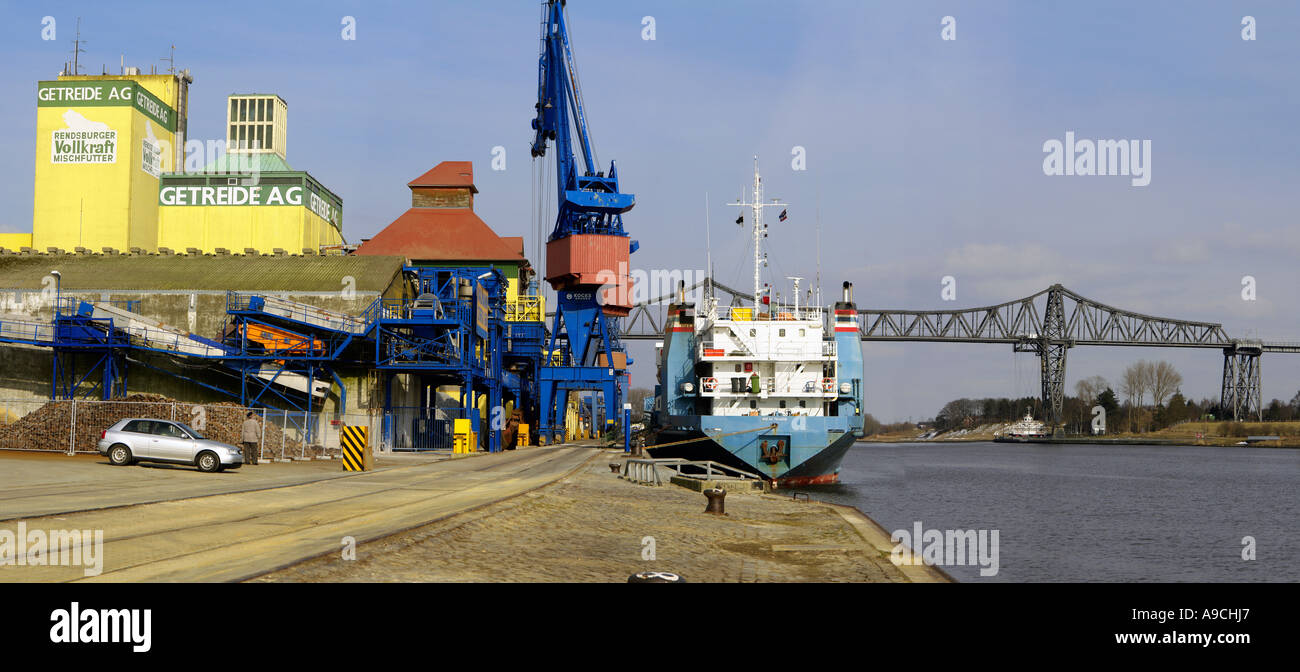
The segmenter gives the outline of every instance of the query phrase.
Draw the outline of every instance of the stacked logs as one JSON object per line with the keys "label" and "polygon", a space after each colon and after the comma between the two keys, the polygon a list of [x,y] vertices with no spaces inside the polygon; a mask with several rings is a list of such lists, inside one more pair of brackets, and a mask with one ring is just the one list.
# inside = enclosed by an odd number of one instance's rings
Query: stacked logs
{"label": "stacked logs", "polygon": [[[72,439],[78,452],[95,452],[102,432],[123,418],[153,418],[179,421],[192,426],[207,438],[233,445],[239,445],[246,408],[230,403],[190,404],[151,394],[134,394],[120,400],[108,401],[79,401],[74,405],[72,401],[64,400],[51,401],[14,422],[0,425],[0,448],[57,451],[66,452]],[[282,445],[286,454],[297,454],[302,448],[300,442],[285,435],[274,422],[265,422],[264,443],[266,450],[278,454]],[[75,437],[69,434],[75,425]]]}

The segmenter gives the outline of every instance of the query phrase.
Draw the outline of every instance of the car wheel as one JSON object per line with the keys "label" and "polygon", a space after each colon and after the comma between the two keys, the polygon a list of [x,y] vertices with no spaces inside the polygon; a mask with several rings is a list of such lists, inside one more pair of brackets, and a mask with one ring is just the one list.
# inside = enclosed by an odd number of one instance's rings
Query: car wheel
{"label": "car wheel", "polygon": [[130,465],[133,461],[130,449],[125,444],[114,444],[110,449],[108,454],[111,464],[118,466]]}
{"label": "car wheel", "polygon": [[220,461],[216,454],[209,451],[205,451],[198,456],[196,463],[199,470],[208,473],[214,473],[220,471],[221,465]]}

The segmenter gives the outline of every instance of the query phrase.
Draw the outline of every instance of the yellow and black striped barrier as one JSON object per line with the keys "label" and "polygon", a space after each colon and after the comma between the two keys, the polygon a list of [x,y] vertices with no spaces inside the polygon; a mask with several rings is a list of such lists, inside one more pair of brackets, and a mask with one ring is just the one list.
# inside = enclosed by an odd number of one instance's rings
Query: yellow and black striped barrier
{"label": "yellow and black striped barrier", "polygon": [[362,426],[353,426],[345,425],[342,430],[341,439],[343,454],[343,470],[348,471],[364,471],[373,469],[371,453],[368,441],[368,427]]}

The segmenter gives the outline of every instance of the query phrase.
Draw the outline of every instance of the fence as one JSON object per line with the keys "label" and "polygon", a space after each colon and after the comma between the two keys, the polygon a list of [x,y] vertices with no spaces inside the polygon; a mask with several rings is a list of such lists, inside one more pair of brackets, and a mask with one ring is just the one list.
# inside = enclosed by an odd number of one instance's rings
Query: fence
{"label": "fence", "polygon": [[96,452],[101,433],[121,419],[137,417],[165,419],[185,423],[207,438],[234,445],[241,445],[243,423],[251,410],[259,425],[259,442],[262,459],[307,459],[336,454],[339,448],[339,434],[344,423],[370,426],[370,418],[364,414],[351,414],[338,417],[328,414],[249,408],[231,404],[198,404],[161,400],[87,400],[0,400],[0,449],[61,452],[69,454]]}
{"label": "fence", "polygon": [[458,408],[396,407],[382,417],[381,430],[371,436],[380,436],[380,450],[410,451],[452,450],[454,438],[454,420],[477,416],[478,411]]}
{"label": "fence", "polygon": [[207,438],[234,445],[242,445],[242,425],[250,410],[259,424],[260,459],[314,459],[339,455],[342,426],[367,426],[372,448],[377,451],[405,451],[452,450],[454,419],[476,416],[478,411],[455,408],[394,407],[389,413],[364,411],[340,414],[245,407],[232,404],[196,404],[165,400],[126,400],[0,400],[0,449],[80,453],[95,453],[102,432],[121,419],[139,417],[165,419],[187,424]]}

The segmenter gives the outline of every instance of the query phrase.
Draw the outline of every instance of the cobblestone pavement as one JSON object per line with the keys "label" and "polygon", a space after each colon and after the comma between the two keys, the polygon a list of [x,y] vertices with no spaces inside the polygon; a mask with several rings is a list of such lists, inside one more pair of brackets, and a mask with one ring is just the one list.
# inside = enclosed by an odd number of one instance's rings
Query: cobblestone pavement
{"label": "cobblestone pavement", "polygon": [[[691,582],[907,582],[885,554],[873,547],[830,507],[771,496],[729,493],[724,517],[703,513],[706,501],[702,494],[671,485],[655,487],[632,484],[611,473],[602,455],[570,477],[536,491],[437,523],[357,547],[355,560],[345,560],[337,553],[260,577],[254,581],[470,582],[625,582],[629,574],[650,570],[677,572]],[[654,560],[643,559],[653,542]]]}

